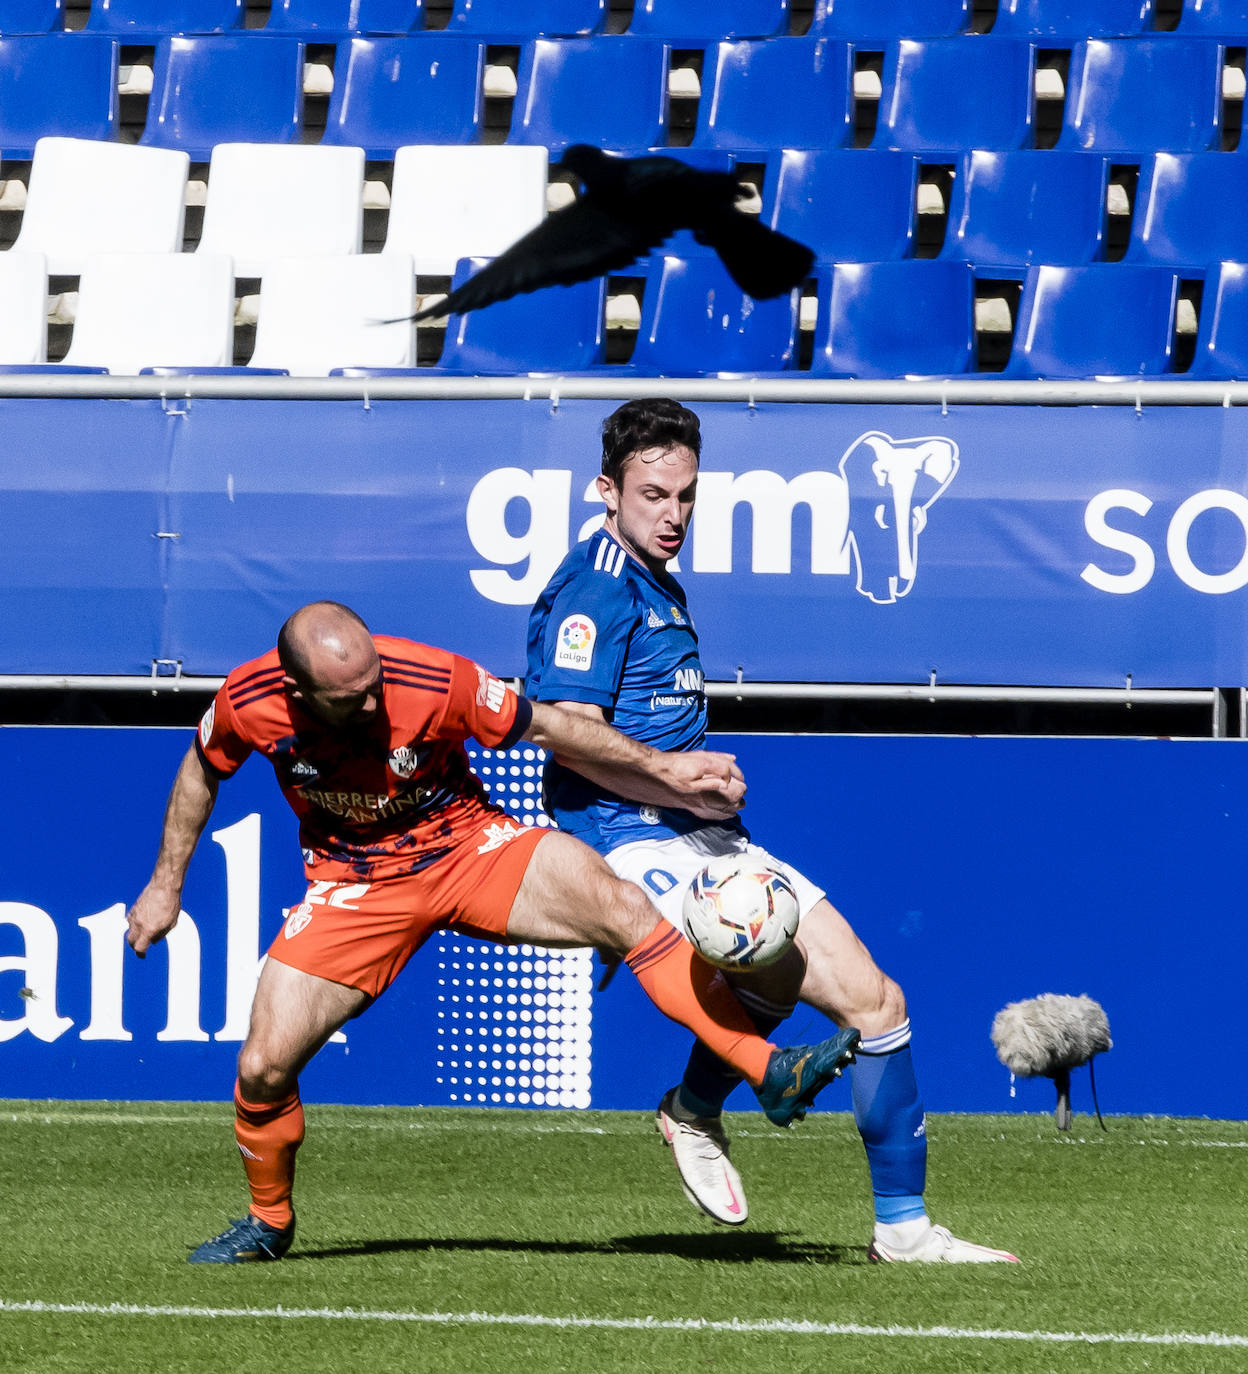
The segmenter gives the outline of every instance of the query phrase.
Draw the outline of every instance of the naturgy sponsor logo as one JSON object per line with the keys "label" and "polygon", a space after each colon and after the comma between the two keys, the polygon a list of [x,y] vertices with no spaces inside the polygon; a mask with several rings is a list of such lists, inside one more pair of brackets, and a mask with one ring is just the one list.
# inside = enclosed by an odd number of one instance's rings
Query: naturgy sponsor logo
{"label": "naturgy sponsor logo", "polygon": [[[691,571],[701,574],[729,574],[738,569],[733,527],[738,507],[748,506],[751,516],[750,572],[787,575],[792,572],[793,521],[796,507],[807,507],[810,524],[810,573],[835,577],[853,577],[856,591],[876,604],[891,604],[910,592],[918,573],[919,537],[927,525],[929,509],[955,477],[959,464],[957,443],[943,436],[897,439],[878,431],[868,431],[855,440],[841,457],[836,470],[812,470],[787,478],[763,468],[737,473],[704,470],[699,477],[697,506],[688,547]],[[487,600],[504,605],[531,605],[569,548],[572,473],[554,469],[529,471],[508,467],[491,471],[474,486],[466,510],[467,531],[475,552],[494,566],[471,569],[472,586]],[[584,521],[573,538],[583,540],[603,522],[601,512]],[[516,533],[514,508],[527,505],[529,519],[525,533]],[[581,497],[588,505],[601,505],[593,482]]]}

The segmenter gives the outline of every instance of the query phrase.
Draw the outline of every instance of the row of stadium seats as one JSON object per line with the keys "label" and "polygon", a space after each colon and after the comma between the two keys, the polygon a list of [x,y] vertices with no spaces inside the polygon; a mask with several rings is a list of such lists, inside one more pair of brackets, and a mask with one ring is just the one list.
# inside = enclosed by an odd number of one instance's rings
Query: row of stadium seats
{"label": "row of stadium seats", "polygon": [[[1094,153],[1019,150],[1010,152],[972,151],[954,163],[945,234],[938,255],[1010,276],[1033,263],[1076,265],[1107,257],[1111,169],[1126,171],[1126,166]],[[916,208],[921,159],[908,153],[865,150],[780,151],[767,156],[761,210],[763,221],[808,244],[821,259],[840,261],[866,261],[915,256],[918,220]],[[1248,260],[1248,160],[1216,153],[1157,154],[1141,159],[1123,257],[1127,263],[1151,263],[1198,271],[1221,260]]]}
{"label": "row of stadium seats", "polygon": [[[88,140],[44,138],[36,146],[14,251],[44,254],[52,275],[76,275],[91,253],[119,251],[174,253],[184,248],[189,159],[183,152]],[[361,148],[245,143],[218,145],[211,157],[198,250],[232,257],[239,277],[257,277],[281,257],[361,253],[366,159]],[[1007,153],[974,150],[955,164],[941,256],[1012,277],[1032,263],[1075,265],[1105,258],[1111,161],[1091,153],[1024,150]],[[544,218],[548,199],[546,151],[536,147],[417,145],[400,149],[393,162],[383,252],[408,254],[420,275],[449,276],[462,256],[495,256]],[[921,159],[891,150],[788,150],[770,153],[763,166],[761,221],[805,243],[825,262],[878,261],[916,256]],[[1220,154],[1157,154],[1142,161],[1124,257],[1128,263],[1156,263],[1200,273],[1211,262],[1248,259],[1248,159]]]}
{"label": "row of stadium seats", "polygon": [[[1226,47],[1213,40],[1162,37],[1084,41],[1072,49],[1058,147],[1121,153],[1217,151],[1222,145]],[[1037,46],[1022,40],[971,36],[889,44],[885,52],[873,146],[947,155],[970,149],[1018,149],[1035,145]],[[827,39],[777,38],[715,44],[706,51],[692,147],[747,157],[776,148],[847,147],[855,141],[854,48]],[[217,142],[298,142],[304,137],[304,43],[294,38],[168,37],[156,44],[151,95],[140,142],[206,159]],[[546,146],[555,157],[575,141],[632,153],[668,145],[672,47],[659,41],[607,38],[532,41],[521,49],[508,143]],[[338,50],[323,142],[361,147],[377,159],[408,143],[474,143],[483,137],[485,45],[444,33],[348,40]],[[82,33],[0,38],[0,153],[26,159],[41,134],[114,139],[119,136],[119,50],[116,40]]]}
{"label": "row of stadium seats", "polygon": [[[35,146],[23,213],[12,251],[44,255],[52,275],[77,275],[90,254],[104,252],[178,253],[183,247],[190,161],[185,152],[89,140],[44,137]],[[212,152],[197,251],[231,257],[238,277],[259,277],[278,259],[293,256],[339,256],[361,253],[366,159],[360,148],[245,143],[218,145]],[[393,162],[384,252],[406,254],[420,275],[449,276],[462,255],[496,255],[543,219],[547,203],[547,156],[544,148],[422,145],[400,149]]]}
{"label": "row of stadium seats", "polygon": [[[788,34],[794,27],[787,0],[635,0],[626,32],[692,46],[721,38],[763,38]],[[979,14],[972,0],[905,0],[885,5],[876,0],[817,0],[804,33],[859,42],[951,36],[979,27]],[[992,34],[1067,42],[1080,38],[1130,36],[1155,29],[1155,0],[999,0],[990,27]],[[512,0],[455,0],[445,27],[497,43],[518,42],[536,36],[588,36],[604,33],[612,14],[607,0],[543,0],[521,5]],[[349,36],[402,34],[426,28],[423,0],[275,0],[260,31],[323,41]],[[134,42],[174,33],[221,33],[243,28],[247,20],[246,0],[93,0],[85,23],[87,31],[115,35]],[[1222,37],[1248,34],[1247,0],[1186,0],[1176,26],[1180,33]],[[65,0],[0,0],[0,34],[41,33],[65,28]]]}
{"label": "row of stadium seats", "polygon": [[[464,375],[586,372],[683,377],[716,374],[875,378],[968,375],[976,370],[975,271],[965,263],[929,260],[816,265],[812,355],[808,369],[799,369],[799,294],[758,303],[734,287],[717,259],[683,236],[672,251],[650,259],[635,344],[628,364],[605,364],[606,279],[528,294],[449,320],[437,372]],[[234,266],[225,254],[94,254],[83,267],[73,340],[63,364],[133,374],[148,368],[211,372],[234,362]],[[1180,274],[1153,266],[1094,264],[1080,267],[1032,265],[1023,276],[1012,349],[1004,370],[991,376],[1020,379],[1174,375]],[[400,253],[277,260],[262,277],[255,344],[248,367],[314,377],[338,370],[411,371],[417,359],[411,323],[386,323],[414,309],[413,262]],[[1248,379],[1248,265],[1227,262],[1212,271],[1188,377]],[[40,254],[10,253],[0,256],[0,361],[13,371],[44,362],[46,261]],[[465,259],[457,266],[453,285],[481,267],[484,259]]]}

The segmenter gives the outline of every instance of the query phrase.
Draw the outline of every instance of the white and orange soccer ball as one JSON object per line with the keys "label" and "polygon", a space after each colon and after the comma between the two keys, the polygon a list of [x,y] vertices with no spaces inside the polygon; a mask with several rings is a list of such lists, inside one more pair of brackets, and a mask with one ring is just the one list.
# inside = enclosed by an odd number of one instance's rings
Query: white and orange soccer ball
{"label": "white and orange soccer ball", "polygon": [[778,960],[791,945],[797,930],[801,907],[790,875],[747,854],[730,854],[714,857],[691,882],[685,894],[682,916],[685,934],[704,959],[724,969],[741,969],[766,966]]}

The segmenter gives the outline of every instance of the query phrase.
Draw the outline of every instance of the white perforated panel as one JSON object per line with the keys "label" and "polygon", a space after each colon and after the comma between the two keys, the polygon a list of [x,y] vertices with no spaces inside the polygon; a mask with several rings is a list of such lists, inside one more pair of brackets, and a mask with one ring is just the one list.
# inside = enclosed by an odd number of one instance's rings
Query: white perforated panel
{"label": "white perforated panel", "polygon": [[[591,1081],[591,1009],[593,954],[590,949],[560,950],[487,944],[444,933],[437,938],[437,1076],[452,1103],[589,1108]],[[469,746],[469,759],[494,801],[524,825],[551,825],[539,802],[544,751],[522,744],[507,752]]]}

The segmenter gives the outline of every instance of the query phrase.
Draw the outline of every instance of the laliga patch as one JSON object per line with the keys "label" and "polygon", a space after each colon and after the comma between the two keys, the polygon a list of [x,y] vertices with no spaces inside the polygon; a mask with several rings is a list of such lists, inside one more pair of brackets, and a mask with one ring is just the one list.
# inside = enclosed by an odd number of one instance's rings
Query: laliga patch
{"label": "laliga patch", "polygon": [[583,671],[588,670],[592,664],[593,649],[597,636],[596,626],[589,617],[579,613],[568,616],[559,627],[554,658],[554,666]]}
{"label": "laliga patch", "polygon": [[314,914],[311,904],[306,901],[293,909],[289,913],[283,929],[283,933],[286,939],[292,939],[304,930],[310,922]]}
{"label": "laliga patch", "polygon": [[213,731],[215,720],[215,698],[201,720],[199,728],[199,736],[202,747],[207,748]]}

